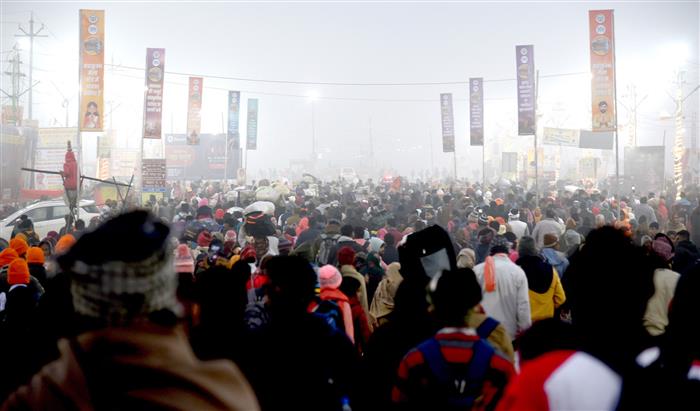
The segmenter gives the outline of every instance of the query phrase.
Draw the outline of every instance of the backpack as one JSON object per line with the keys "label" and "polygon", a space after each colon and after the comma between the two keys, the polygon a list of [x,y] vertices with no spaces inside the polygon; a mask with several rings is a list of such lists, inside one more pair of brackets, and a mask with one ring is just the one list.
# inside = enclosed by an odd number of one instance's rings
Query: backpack
{"label": "backpack", "polygon": [[338,234],[331,235],[325,234],[320,235],[320,244],[318,252],[316,257],[316,261],[320,266],[328,264],[331,260],[331,254],[335,248],[338,242],[340,235]]}
{"label": "backpack", "polygon": [[476,331],[477,335],[482,339],[486,340],[497,327],[500,323],[496,320],[490,317],[488,317],[477,327]]}
{"label": "backpack", "polygon": [[471,409],[475,402],[481,397],[485,376],[490,367],[491,359],[495,352],[489,343],[481,339],[472,344],[473,356],[465,369],[457,369],[449,364],[442,355],[439,341],[433,337],[421,344],[417,348],[423,356],[436,385],[437,391],[441,396],[437,398],[445,400],[447,409],[457,409],[466,410]]}
{"label": "backpack", "polygon": [[331,329],[344,333],[344,324],[342,314],[341,314],[339,305],[335,302],[330,300],[320,300],[311,308],[310,312],[315,316],[321,319],[332,328]]}

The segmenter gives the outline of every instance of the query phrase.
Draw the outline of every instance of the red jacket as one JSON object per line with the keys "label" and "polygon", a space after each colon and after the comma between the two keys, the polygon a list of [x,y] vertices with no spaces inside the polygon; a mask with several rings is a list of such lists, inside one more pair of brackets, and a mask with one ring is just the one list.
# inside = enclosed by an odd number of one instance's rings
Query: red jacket
{"label": "red jacket", "polygon": [[65,161],[63,166],[64,188],[67,190],[77,190],[78,182],[78,168],[75,156],[72,150],[68,150],[65,155]]}

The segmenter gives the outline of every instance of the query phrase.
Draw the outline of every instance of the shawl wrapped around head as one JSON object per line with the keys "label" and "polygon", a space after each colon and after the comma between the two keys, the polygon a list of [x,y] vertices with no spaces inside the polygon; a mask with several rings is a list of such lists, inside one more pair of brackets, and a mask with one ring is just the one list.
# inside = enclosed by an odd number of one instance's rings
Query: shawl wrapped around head
{"label": "shawl wrapped around head", "polygon": [[374,318],[379,319],[388,315],[393,312],[394,306],[394,298],[398,288],[403,279],[400,273],[400,265],[397,261],[393,263],[389,264],[385,277],[379,284],[371,304],[370,313]]}

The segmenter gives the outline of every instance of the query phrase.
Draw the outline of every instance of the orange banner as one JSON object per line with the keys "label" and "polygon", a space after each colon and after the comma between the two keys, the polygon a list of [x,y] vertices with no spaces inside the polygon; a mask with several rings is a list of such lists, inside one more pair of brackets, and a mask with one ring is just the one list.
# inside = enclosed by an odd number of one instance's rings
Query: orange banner
{"label": "orange banner", "polygon": [[615,54],[614,41],[613,10],[590,10],[589,14],[590,52],[592,80],[592,128],[593,132],[612,131],[616,130],[615,95]]}
{"label": "orange banner", "polygon": [[80,10],[80,116],[80,131],[103,131],[103,124],[104,100],[103,96],[104,86],[104,10]]}

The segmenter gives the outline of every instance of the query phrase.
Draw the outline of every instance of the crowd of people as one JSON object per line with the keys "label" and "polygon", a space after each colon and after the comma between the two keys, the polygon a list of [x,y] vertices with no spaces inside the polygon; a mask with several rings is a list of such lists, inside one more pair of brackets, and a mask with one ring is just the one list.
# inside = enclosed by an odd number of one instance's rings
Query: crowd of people
{"label": "crowd of people", "polygon": [[112,201],[103,208],[103,217],[38,238],[30,218],[19,218],[11,239],[0,239],[0,350],[3,354],[0,390],[3,410],[126,408],[273,410],[533,410],[694,409],[700,406],[694,391],[700,388],[700,250],[700,206],[695,193],[674,201],[653,193],[620,197],[594,190],[555,190],[539,196],[516,185],[484,186],[463,183],[435,184],[397,180],[383,184],[261,181],[243,190],[232,190],[219,183],[194,183],[174,188],[164,200],[151,199],[144,207],[121,207]]}

